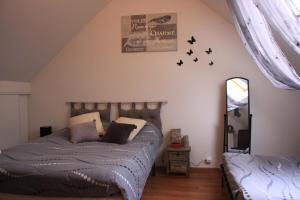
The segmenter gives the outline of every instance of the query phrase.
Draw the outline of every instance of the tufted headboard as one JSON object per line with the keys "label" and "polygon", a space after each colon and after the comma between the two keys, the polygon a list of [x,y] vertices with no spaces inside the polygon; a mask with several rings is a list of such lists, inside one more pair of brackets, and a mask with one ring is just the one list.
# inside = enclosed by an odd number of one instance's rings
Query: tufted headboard
{"label": "tufted headboard", "polygon": [[[131,104],[131,108],[126,110],[122,108],[122,103],[118,103],[118,112],[120,117],[126,117],[143,119],[154,124],[155,125],[160,129],[162,128],[161,118],[160,115],[161,107],[163,102],[143,102],[143,108],[141,109],[137,109],[136,106],[138,104],[142,104],[139,102],[133,102],[129,104]],[[157,104],[157,107],[154,109],[150,109],[148,105],[149,103],[153,104],[153,103]]]}
{"label": "tufted headboard", "polygon": [[[82,114],[94,112],[99,112],[100,116],[101,116],[101,121],[105,123],[109,123],[110,121],[111,107],[111,103],[93,103],[75,102],[70,102],[71,107],[70,114],[71,117],[76,116]],[[99,105],[106,105],[106,108],[104,109],[99,109]],[[93,105],[91,109],[87,108],[88,103],[89,105],[91,104]],[[78,109],[77,107],[76,109],[75,104],[79,104],[80,106]]]}

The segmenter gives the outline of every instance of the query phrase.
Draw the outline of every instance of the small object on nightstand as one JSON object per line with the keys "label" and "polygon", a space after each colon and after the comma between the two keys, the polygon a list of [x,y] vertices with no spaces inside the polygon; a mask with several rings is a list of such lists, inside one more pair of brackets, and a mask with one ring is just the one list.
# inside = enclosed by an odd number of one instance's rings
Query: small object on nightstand
{"label": "small object on nightstand", "polygon": [[183,146],[183,144],[179,143],[172,143],[172,145],[171,143],[169,147],[176,148],[182,148]]}
{"label": "small object on nightstand", "polygon": [[167,149],[167,174],[172,174],[170,173],[179,174],[184,174],[187,176],[189,176],[190,166],[190,154],[191,148],[190,146],[188,147],[175,148],[169,147]]}
{"label": "small object on nightstand", "polygon": [[180,144],[181,142],[181,129],[172,129],[170,130],[171,142],[173,144]]}
{"label": "small object on nightstand", "polygon": [[44,127],[40,127],[40,137],[43,137],[51,134],[52,132],[52,127],[50,126],[42,126]]}
{"label": "small object on nightstand", "polygon": [[181,140],[181,144],[185,147],[189,147],[189,140],[187,135],[183,136]]}

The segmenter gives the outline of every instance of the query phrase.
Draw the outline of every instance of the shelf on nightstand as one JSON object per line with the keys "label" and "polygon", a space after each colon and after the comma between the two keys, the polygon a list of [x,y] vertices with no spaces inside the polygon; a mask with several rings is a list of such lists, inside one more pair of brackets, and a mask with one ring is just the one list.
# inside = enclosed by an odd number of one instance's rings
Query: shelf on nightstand
{"label": "shelf on nightstand", "polygon": [[190,166],[190,155],[191,147],[184,147],[178,148],[168,147],[166,151],[167,155],[167,174],[184,174],[187,176],[189,176]]}

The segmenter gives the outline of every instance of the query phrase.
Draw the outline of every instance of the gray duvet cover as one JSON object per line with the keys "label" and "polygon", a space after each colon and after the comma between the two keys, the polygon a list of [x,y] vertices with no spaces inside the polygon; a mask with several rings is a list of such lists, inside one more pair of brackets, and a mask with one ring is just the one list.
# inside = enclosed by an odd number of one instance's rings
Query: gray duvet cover
{"label": "gray duvet cover", "polygon": [[224,153],[224,166],[225,172],[235,199],[242,200],[300,200],[300,157],[276,157],[255,155],[232,153]]}
{"label": "gray duvet cover", "polygon": [[45,196],[74,197],[102,197],[121,192],[124,199],[135,200],[140,199],[147,179],[158,152],[160,146],[162,142],[162,135],[160,129],[148,122],[135,139],[127,144],[123,145],[99,142],[90,142],[75,144],[70,143],[68,129],[62,130],[46,137],[40,138],[32,142],[17,146],[3,151],[0,155],[0,193],[7,193],[31,195]]}

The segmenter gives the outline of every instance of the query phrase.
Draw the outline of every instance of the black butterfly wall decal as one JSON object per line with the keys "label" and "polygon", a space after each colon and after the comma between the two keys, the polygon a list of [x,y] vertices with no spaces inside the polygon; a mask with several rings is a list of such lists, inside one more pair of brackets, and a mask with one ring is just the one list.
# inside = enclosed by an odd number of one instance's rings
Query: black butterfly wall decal
{"label": "black butterfly wall decal", "polygon": [[192,37],[191,35],[191,39],[189,40],[187,40],[190,44],[194,44],[192,43],[196,42],[196,40],[193,35]]}
{"label": "black butterfly wall decal", "polygon": [[197,62],[198,60],[198,58],[197,57],[192,61]]}
{"label": "black butterfly wall decal", "polygon": [[206,54],[208,54],[212,53],[212,49],[210,48],[204,52],[208,53]]}
{"label": "black butterfly wall decal", "polygon": [[191,48],[188,52],[186,52],[190,57],[193,53],[193,52]]}
{"label": "black butterfly wall decal", "polygon": [[212,61],[208,64],[211,66],[215,63]]}
{"label": "black butterfly wall decal", "polygon": [[177,65],[180,66],[184,63],[183,62],[180,58],[179,62],[177,62]]}

